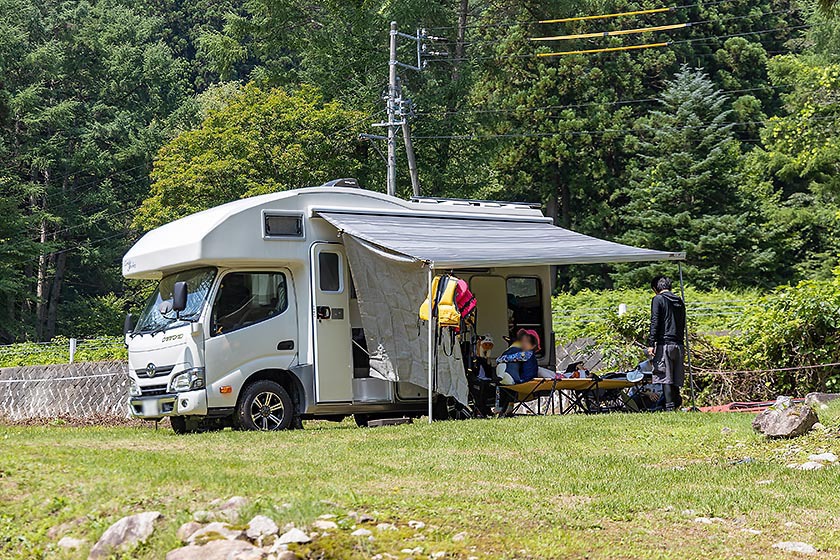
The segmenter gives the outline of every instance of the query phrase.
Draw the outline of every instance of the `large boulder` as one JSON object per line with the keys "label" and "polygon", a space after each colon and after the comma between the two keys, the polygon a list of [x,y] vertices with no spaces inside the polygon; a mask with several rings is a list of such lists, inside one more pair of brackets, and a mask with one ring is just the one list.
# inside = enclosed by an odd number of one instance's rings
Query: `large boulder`
{"label": "large boulder", "polygon": [[753,428],[758,432],[770,438],[788,438],[800,436],[808,432],[818,421],[817,415],[811,407],[803,404],[799,404],[788,407],[772,407],[760,413],[753,422]]}
{"label": "large boulder", "polygon": [[834,400],[840,399],[840,393],[831,393],[813,392],[806,395],[805,400],[805,404],[815,409],[821,409],[826,408],[828,403]]}
{"label": "large boulder", "polygon": [[89,553],[88,560],[102,560],[120,552],[125,552],[146,541],[154,531],[154,523],[163,516],[158,512],[146,512],[122,518],[107,529]]}
{"label": "large boulder", "polygon": [[245,541],[237,540],[212,541],[200,546],[192,545],[170,551],[166,556],[166,560],[260,560],[266,556],[266,552]]}

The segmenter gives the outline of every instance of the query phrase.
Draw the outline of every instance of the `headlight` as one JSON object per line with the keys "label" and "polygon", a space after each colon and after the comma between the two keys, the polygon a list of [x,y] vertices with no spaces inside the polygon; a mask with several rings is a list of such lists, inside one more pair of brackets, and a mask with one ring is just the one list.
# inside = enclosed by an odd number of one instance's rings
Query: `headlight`
{"label": "headlight", "polygon": [[142,392],[139,386],[135,380],[131,379],[129,390],[129,395],[132,397],[137,397],[142,396]]}
{"label": "headlight", "polygon": [[204,368],[191,368],[173,376],[170,382],[169,390],[175,392],[184,392],[203,388],[205,385],[205,372]]}

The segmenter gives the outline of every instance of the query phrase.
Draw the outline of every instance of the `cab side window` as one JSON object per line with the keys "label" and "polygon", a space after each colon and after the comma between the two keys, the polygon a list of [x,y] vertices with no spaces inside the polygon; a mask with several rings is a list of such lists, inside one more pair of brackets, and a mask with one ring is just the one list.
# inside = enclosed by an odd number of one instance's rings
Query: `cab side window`
{"label": "cab side window", "polygon": [[271,318],[284,312],[288,308],[287,281],[285,275],[280,272],[233,272],[225,275],[215,298],[211,320],[211,329],[212,335],[226,334]]}

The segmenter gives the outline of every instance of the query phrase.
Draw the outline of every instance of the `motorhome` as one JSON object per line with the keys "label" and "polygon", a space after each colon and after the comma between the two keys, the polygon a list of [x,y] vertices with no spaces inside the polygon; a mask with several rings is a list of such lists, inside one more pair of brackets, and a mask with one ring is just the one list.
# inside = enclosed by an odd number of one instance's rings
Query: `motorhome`
{"label": "motorhome", "polygon": [[[535,205],[431,198],[405,200],[358,188],[351,179],[326,185],[241,199],[177,220],[146,233],[125,255],[122,265],[124,277],[157,281],[157,287],[138,318],[127,317],[125,337],[131,381],[129,412],[139,419],[157,420],[168,417],[177,433],[227,426],[260,431],[300,427],[302,419],[341,419],[353,414],[360,425],[375,417],[417,416],[430,412],[432,392],[466,399],[456,375],[451,375],[452,389],[433,377],[432,329],[420,325],[416,312],[427,294],[424,279],[445,270],[467,281],[479,304],[476,330],[501,342],[516,327],[534,328],[545,342],[540,364],[550,368],[554,361],[551,323],[552,264],[604,260],[651,260],[674,257],[668,254],[609,243],[554,227]],[[545,255],[562,243],[567,259]],[[391,365],[384,368],[375,365],[377,355]],[[584,246],[589,239],[602,245]]]}

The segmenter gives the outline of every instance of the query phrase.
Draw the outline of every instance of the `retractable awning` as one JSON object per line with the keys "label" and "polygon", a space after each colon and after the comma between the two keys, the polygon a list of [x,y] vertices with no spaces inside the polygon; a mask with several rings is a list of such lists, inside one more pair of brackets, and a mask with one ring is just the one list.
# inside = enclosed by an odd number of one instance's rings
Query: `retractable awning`
{"label": "retractable awning", "polygon": [[429,263],[435,268],[498,267],[532,265],[556,265],[684,260],[685,253],[659,251],[629,246],[592,237],[554,226],[549,219],[457,216],[420,216],[401,214],[381,214],[333,211],[321,211],[317,213],[343,232],[370,244],[405,257]]}

